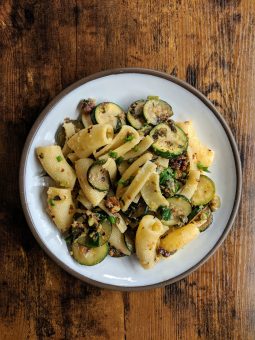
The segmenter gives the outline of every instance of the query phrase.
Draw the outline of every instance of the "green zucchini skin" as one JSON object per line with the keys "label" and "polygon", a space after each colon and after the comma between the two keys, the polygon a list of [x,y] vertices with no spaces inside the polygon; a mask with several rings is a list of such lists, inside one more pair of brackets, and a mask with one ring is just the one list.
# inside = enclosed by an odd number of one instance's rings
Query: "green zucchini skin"
{"label": "green zucchini skin", "polygon": [[194,220],[194,219],[204,208],[204,206],[195,206],[192,210],[188,217],[188,220],[189,222]]}
{"label": "green zucchini skin", "polygon": [[110,102],[104,102],[99,104],[92,110],[91,115],[91,119],[93,124],[110,124],[112,125],[115,132],[119,131],[123,125],[127,124],[126,123],[126,116],[124,110],[118,105],[114,103]]}
{"label": "green zucchini skin", "polygon": [[162,123],[155,127],[151,130],[150,135],[155,141],[152,145],[152,148],[155,154],[164,158],[170,159],[175,157],[181,154],[187,150],[188,144],[188,139],[186,135],[182,129],[176,126],[174,130],[170,128],[167,124]]}
{"label": "green zucchini skin", "polygon": [[211,180],[208,176],[202,175],[201,174],[199,181],[197,189],[192,197],[192,205],[196,206],[205,205],[209,203],[214,197],[215,193],[215,185],[212,179]]}
{"label": "green zucchini skin", "polygon": [[129,124],[133,127],[138,130],[142,128],[143,128],[144,124],[145,124],[145,120],[143,116],[143,108],[146,101],[144,100],[137,100],[130,105],[127,114],[127,120]]}
{"label": "green zucchini skin", "polygon": [[89,168],[87,174],[87,179],[89,184],[95,189],[101,192],[104,192],[109,190],[110,186],[110,179],[109,174],[106,169],[103,168],[103,163],[104,165],[105,161],[95,161]]}
{"label": "green zucchini skin", "polygon": [[[66,141],[66,135],[65,130],[63,126],[63,124],[61,124],[57,130],[55,136],[55,140],[58,145],[62,148],[63,148]],[[74,125],[75,129],[76,133],[77,132],[84,128],[83,123],[79,120],[69,120],[68,122],[72,123]]]}
{"label": "green zucchini skin", "polygon": [[103,261],[107,255],[109,250],[109,246],[108,243],[96,248],[88,248],[82,245],[81,245],[75,240],[72,245],[72,255],[75,260],[82,265],[91,266],[93,266]]}
{"label": "green zucchini skin", "polygon": [[160,99],[148,99],[144,105],[143,110],[143,114],[148,124],[156,125],[161,122],[167,121],[173,114],[173,111],[171,106],[166,102]]}

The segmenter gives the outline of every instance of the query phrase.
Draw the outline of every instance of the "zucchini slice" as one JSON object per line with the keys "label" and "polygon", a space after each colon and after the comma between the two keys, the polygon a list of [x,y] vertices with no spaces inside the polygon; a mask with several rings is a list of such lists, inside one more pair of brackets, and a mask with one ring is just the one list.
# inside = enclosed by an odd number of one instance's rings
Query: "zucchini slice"
{"label": "zucchini slice", "polygon": [[135,234],[136,234],[132,229],[131,231],[130,229],[126,231],[124,235],[124,240],[128,249],[129,249],[131,253],[134,253],[135,251]]}
{"label": "zucchini slice", "polygon": [[131,219],[137,221],[139,224],[140,219],[147,214],[149,209],[148,208],[147,204],[145,203],[143,199],[140,199],[140,200],[137,204],[133,202],[129,207],[127,211],[125,212],[125,216],[126,216]]}
{"label": "zucchini slice", "polygon": [[154,151],[154,153],[164,158],[172,158],[181,154],[187,149],[188,143],[188,139],[186,135],[183,130],[178,127],[174,130],[170,128],[167,124],[162,123],[157,126],[151,130],[150,135],[154,140],[154,143],[152,144],[152,148]]}
{"label": "zucchini slice", "polygon": [[212,224],[213,220],[213,215],[211,212],[209,216],[208,214],[208,219],[203,223],[205,224],[203,224],[199,227],[199,231],[202,232],[203,232],[207,229],[208,229],[211,224]]}
{"label": "zucchini slice", "polygon": [[112,227],[112,232],[109,241],[110,245],[112,246],[125,255],[131,255],[131,253],[126,244],[124,238],[124,234],[122,234],[118,228],[114,225]]}
{"label": "zucchini slice", "polygon": [[92,248],[99,247],[105,244],[109,239],[111,235],[112,229],[111,223],[106,219],[104,219],[100,224],[98,228],[94,229],[95,228],[88,229],[88,232],[81,235],[77,240],[78,243],[86,247]]}
{"label": "zucchini slice", "polygon": [[95,124],[109,124],[113,126],[115,132],[120,130],[122,126],[126,124],[125,117],[125,113],[121,107],[114,103],[108,102],[103,102],[96,106],[96,108],[92,111],[91,115],[91,119],[94,125]]}
{"label": "zucchini slice", "polygon": [[66,140],[66,135],[65,130],[63,126],[63,124],[59,126],[55,134],[55,138],[56,144],[60,146],[62,148],[63,148]]}
{"label": "zucchini slice", "polygon": [[127,114],[127,119],[130,125],[136,129],[138,129],[137,130],[142,128],[145,122],[143,115],[143,108],[146,101],[144,100],[137,100],[130,105]]}
{"label": "zucchini slice", "polygon": [[186,218],[188,217],[192,210],[192,208],[191,204],[187,198],[181,195],[176,195],[174,196],[167,199],[167,200],[169,204],[169,208],[170,208],[172,214],[172,218],[176,219],[177,220],[182,221]]}
{"label": "zucchini slice", "polygon": [[196,206],[203,205],[205,205],[210,202],[213,198],[215,194],[215,185],[213,181],[208,177],[204,175],[201,175],[198,184],[197,188],[193,196],[192,197],[192,204]]}
{"label": "zucchini slice", "polygon": [[102,192],[107,191],[109,190],[110,186],[110,179],[108,171],[102,166],[107,162],[104,160],[100,160],[95,162],[89,167],[87,175],[87,179],[90,185],[95,189]]}
{"label": "zucchini slice", "polygon": [[192,222],[200,221],[203,222],[199,227],[199,231],[202,232],[204,231],[212,224],[213,220],[213,216],[212,212],[208,206],[204,207],[195,207],[189,217],[193,215],[193,217],[189,220]]}
{"label": "zucchini slice", "polygon": [[173,114],[172,107],[166,102],[162,100],[158,99],[150,99],[148,100],[147,100],[145,104],[144,103],[143,112],[144,116],[148,124],[156,125],[161,122],[168,120]]}
{"label": "zucchini slice", "polygon": [[83,265],[90,266],[96,265],[104,260],[108,253],[109,247],[108,243],[96,248],[88,248],[82,245],[81,245],[75,240],[72,245],[72,255],[77,262]]}

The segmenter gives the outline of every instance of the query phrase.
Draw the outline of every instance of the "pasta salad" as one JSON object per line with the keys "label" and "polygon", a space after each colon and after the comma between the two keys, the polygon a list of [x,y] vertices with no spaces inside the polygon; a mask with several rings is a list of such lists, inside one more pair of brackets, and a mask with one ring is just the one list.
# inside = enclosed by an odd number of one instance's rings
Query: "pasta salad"
{"label": "pasta salad", "polygon": [[97,103],[92,98],[81,101],[81,116],[76,120],[66,119],[56,132],[56,145],[36,147],[36,154],[44,170],[54,181],[54,186],[50,186],[47,191],[47,211],[64,238],[71,255],[80,264],[88,266],[96,265],[105,259],[107,255],[114,257],[130,256],[134,252],[143,268],[151,268],[158,260],[167,258],[193,240],[209,227],[213,219],[213,212],[220,207],[220,198],[216,194],[215,185],[208,175],[215,153],[198,139],[191,120],[183,122],[176,122],[172,119],[173,113],[172,106],[155,95],[131,103],[126,113],[118,104],[110,102]]}

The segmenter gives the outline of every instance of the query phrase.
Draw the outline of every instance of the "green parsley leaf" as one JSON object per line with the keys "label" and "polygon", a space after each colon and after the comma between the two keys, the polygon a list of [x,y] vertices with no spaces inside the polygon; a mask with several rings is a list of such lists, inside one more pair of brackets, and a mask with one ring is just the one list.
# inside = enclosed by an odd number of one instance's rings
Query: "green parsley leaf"
{"label": "green parsley leaf", "polygon": [[116,164],[119,165],[123,162],[124,158],[122,157],[118,157],[116,160]]}
{"label": "green parsley leaf", "polygon": [[49,199],[48,202],[51,206],[55,206],[54,200],[53,199]]}
{"label": "green parsley leaf", "polygon": [[208,173],[210,173],[210,170],[209,172],[208,167],[205,167],[200,161],[199,163],[198,161],[197,166],[198,169]]}
{"label": "green parsley leaf", "polygon": [[160,174],[160,185],[163,185],[169,180],[173,177],[174,177],[174,174],[171,168],[167,168],[163,170]]}
{"label": "green parsley leaf", "polygon": [[170,220],[171,216],[171,211],[168,207],[164,206],[160,206],[158,209],[158,211],[161,217],[161,219],[166,221]]}
{"label": "green parsley leaf", "polygon": [[116,224],[116,218],[113,216],[108,216],[108,218],[109,222],[113,225],[114,224]]}
{"label": "green parsley leaf", "polygon": [[126,180],[120,179],[118,182],[118,184],[125,186],[127,186],[131,183],[134,178],[134,176],[129,176],[131,177]]}
{"label": "green parsley leaf", "polygon": [[133,140],[134,139],[134,135],[132,134],[127,134],[127,135],[124,139],[125,142],[128,142]]}
{"label": "green parsley leaf", "polygon": [[118,182],[119,186],[120,185],[126,186],[126,181],[122,179],[121,178]]}
{"label": "green parsley leaf", "polygon": [[56,157],[56,159],[58,162],[63,161],[61,160],[63,159],[60,155]]}
{"label": "green parsley leaf", "polygon": [[110,157],[115,159],[119,157],[118,156],[117,152],[111,151],[107,154],[110,156]]}

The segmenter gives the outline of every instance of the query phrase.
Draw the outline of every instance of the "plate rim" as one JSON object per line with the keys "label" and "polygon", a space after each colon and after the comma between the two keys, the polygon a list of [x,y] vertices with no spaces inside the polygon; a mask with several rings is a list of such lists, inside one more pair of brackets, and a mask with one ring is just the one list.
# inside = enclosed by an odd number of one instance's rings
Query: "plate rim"
{"label": "plate rim", "polygon": [[[242,187],[242,170],[240,158],[237,145],[234,137],[228,124],[208,98],[193,86],[178,78],[161,71],[146,68],[136,67],[129,67],[127,68],[117,68],[106,70],[84,77],[65,88],[56,96],[55,96],[39,115],[31,128],[24,145],[21,157],[19,169],[19,189],[22,208],[29,227],[36,240],[49,257],[58,265],[68,273],[84,282],[98,287],[112,290],[127,291],[139,291],[163,287],[178,281],[184,278],[202,266],[216,251],[221,245],[226,238],[235,220],[240,203]],[[130,287],[131,286],[121,286],[104,283],[96,280],[91,279],[75,271],[63,262],[44,244],[36,230],[27,204],[24,186],[25,170],[27,161],[27,157],[34,137],[43,121],[57,103],[69,93],[78,87],[84,84],[97,79],[112,75],[120,74],[133,73],[150,75],[165,79],[178,85],[190,92],[203,102],[212,112],[223,127],[231,146],[235,162],[236,174],[236,190],[234,204],[228,221],[219,239],[211,250],[196,264],[184,272],[170,279],[153,284]]]}

